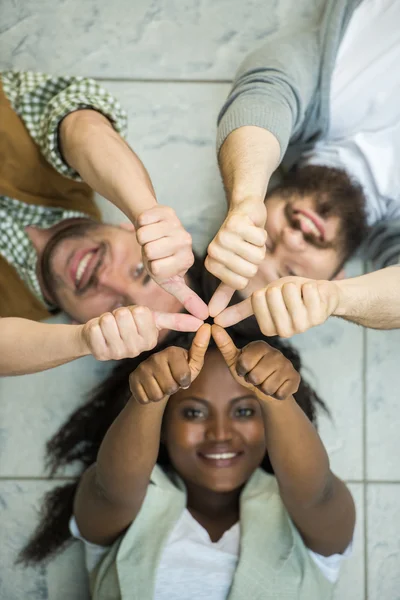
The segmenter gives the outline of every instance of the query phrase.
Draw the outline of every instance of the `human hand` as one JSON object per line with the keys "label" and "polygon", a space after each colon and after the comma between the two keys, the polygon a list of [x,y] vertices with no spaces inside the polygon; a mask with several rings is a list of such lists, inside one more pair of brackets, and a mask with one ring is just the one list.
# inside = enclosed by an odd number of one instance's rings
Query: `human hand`
{"label": "human hand", "polygon": [[120,307],[111,313],[106,313],[89,321],[81,326],[80,334],[84,347],[98,360],[116,360],[135,357],[144,351],[154,348],[157,343],[160,330],[165,329],[170,329],[178,331],[197,331],[203,322],[191,315],[153,312],[148,308],[141,306]]}
{"label": "human hand", "polygon": [[192,248],[192,239],[190,235],[183,227],[174,210],[170,207],[158,205],[143,212],[137,218],[137,229],[136,234],[138,242],[142,248],[143,263],[149,274],[161,287],[178,299],[188,312],[203,320],[209,315],[207,306],[196,293],[187,286],[184,279],[185,272],[193,265],[194,259]]}
{"label": "human hand", "polygon": [[220,313],[228,304],[235,290],[240,290],[245,288],[252,277],[257,273],[259,265],[264,259],[266,250],[265,245],[267,235],[264,228],[266,220],[266,208],[262,199],[252,196],[235,205],[229,209],[227,216],[215,238],[208,247],[208,252],[205,262],[206,268],[222,282],[211,299],[208,308],[209,314],[213,317]]}
{"label": "human hand", "polygon": [[158,353],[154,354],[145,361],[140,364],[130,376],[130,389],[133,397],[141,404],[147,404],[151,402],[159,402],[168,398],[179,390],[188,388],[201,371],[211,335],[211,326],[205,323],[196,333],[189,351],[178,347],[169,347]]}
{"label": "human hand", "polygon": [[215,318],[215,323],[223,327],[228,327],[254,314],[261,330],[264,335],[269,336],[279,335],[280,337],[287,338],[307,330],[322,323],[335,312],[339,304],[339,288],[334,281],[319,281],[298,277],[284,277],[253,293],[251,297],[236,305],[227,308]]}
{"label": "human hand", "polygon": [[264,400],[271,398],[282,400],[296,392],[300,382],[300,376],[291,363],[282,353],[262,341],[251,342],[241,350],[236,347],[226,330],[217,325],[212,325],[212,335],[232,374],[236,381],[256,394],[259,399]]}

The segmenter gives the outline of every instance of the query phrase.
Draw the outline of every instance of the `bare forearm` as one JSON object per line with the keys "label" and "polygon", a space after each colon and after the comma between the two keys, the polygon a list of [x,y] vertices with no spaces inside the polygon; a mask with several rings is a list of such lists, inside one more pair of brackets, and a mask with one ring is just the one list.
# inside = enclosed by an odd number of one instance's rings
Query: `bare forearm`
{"label": "bare forearm", "polygon": [[60,138],[61,150],[67,163],[76,170],[87,184],[123,211],[130,220],[134,222],[141,213],[157,204],[154,190],[149,175],[139,158],[113,128],[107,118],[94,110],[82,110],[70,114],[63,121],[60,127]]}
{"label": "bare forearm", "polygon": [[242,199],[250,196],[259,197],[262,202],[265,197],[269,180],[279,163],[280,147],[276,138],[268,130],[253,126],[244,126],[233,131],[224,142],[219,153],[219,165],[229,205],[239,203]]}
{"label": "bare forearm", "polygon": [[147,489],[151,473],[157,459],[160,441],[161,424],[166,404],[166,400],[159,402],[142,405],[131,399],[109,429],[101,445],[98,456],[96,468],[96,480],[99,488],[108,500],[116,504],[123,504],[135,498],[141,490]]}
{"label": "bare forearm", "polygon": [[334,314],[348,320],[370,328],[381,329],[395,329],[400,328],[400,266],[393,266],[365,275],[336,282],[339,292],[339,304]]}
{"label": "bare forearm", "polygon": [[294,399],[291,397],[283,401],[263,402],[263,409],[265,418],[268,452],[280,489],[282,497],[288,509],[292,506],[311,506],[319,501],[323,495],[331,476],[328,456],[316,430]]}
{"label": "bare forearm", "polygon": [[78,325],[53,324],[39,323],[20,318],[9,317],[0,319],[0,376],[21,375],[46,370],[71,361],[89,353],[87,346],[83,343],[81,335],[82,327]]}

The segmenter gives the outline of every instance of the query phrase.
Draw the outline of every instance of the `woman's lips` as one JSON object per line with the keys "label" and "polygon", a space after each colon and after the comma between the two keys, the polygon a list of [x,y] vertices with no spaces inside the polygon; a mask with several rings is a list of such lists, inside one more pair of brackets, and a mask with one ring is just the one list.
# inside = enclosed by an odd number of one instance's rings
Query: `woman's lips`
{"label": "woman's lips", "polygon": [[199,458],[203,460],[209,466],[217,468],[229,467],[234,465],[243,456],[244,452],[226,452],[222,453],[198,453]]}

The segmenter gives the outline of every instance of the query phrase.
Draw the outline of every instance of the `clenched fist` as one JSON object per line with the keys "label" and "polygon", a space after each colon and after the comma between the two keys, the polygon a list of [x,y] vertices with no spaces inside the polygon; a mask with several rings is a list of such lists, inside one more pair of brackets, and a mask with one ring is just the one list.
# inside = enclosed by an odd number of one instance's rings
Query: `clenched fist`
{"label": "clenched fist", "polygon": [[240,350],[235,345],[227,332],[217,325],[212,325],[212,335],[233,376],[238,383],[254,392],[260,400],[272,399],[283,400],[297,391],[300,383],[300,375],[294,368],[291,362],[279,351],[262,341],[257,341],[250,343]]}
{"label": "clenched fist", "polygon": [[152,349],[157,345],[160,329],[170,329],[180,331],[197,331],[203,322],[191,315],[153,312],[148,307],[138,306],[117,308],[113,313],[107,313],[91,320],[81,327],[80,335],[85,348],[97,359],[102,361],[136,357],[144,351]]}
{"label": "clenched fist", "polygon": [[253,293],[251,297],[236,305],[229,307],[216,317],[215,322],[223,327],[228,327],[254,314],[263,334],[267,336],[279,336],[285,338],[304,332],[314,326],[322,324],[327,318],[335,313],[340,301],[340,294],[338,285],[333,281],[320,281],[297,277],[284,277]]}
{"label": "clenched fist", "polygon": [[130,377],[130,387],[133,398],[141,404],[147,404],[151,402],[160,402],[183,388],[188,388],[200,372],[204,363],[204,358],[209,344],[211,329],[208,324],[204,324],[197,332],[194,338],[189,352],[183,348],[171,346],[158,353],[154,354],[139,365]]}
{"label": "clenched fist", "polygon": [[183,227],[174,210],[170,207],[158,205],[141,213],[137,219],[137,229],[136,234],[138,242],[141,246],[143,262],[150,276],[164,289],[178,299],[188,312],[201,319],[206,319],[208,315],[208,308],[198,295],[185,284],[184,275],[193,264],[194,260],[192,249],[192,239],[190,235]]}
{"label": "clenched fist", "polygon": [[215,316],[227,306],[235,290],[244,289],[257,272],[260,264],[264,259],[266,250],[265,246],[267,235],[264,228],[266,220],[266,209],[263,201],[256,197],[249,197],[229,209],[227,216],[215,238],[209,245],[205,265],[208,270],[222,282],[212,298],[209,305],[210,316]]}

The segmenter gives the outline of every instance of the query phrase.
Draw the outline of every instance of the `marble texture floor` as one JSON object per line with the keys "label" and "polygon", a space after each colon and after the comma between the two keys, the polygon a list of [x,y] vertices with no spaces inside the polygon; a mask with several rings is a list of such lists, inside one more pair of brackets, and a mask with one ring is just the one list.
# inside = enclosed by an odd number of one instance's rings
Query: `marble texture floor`
{"label": "marble texture floor", "polygon": [[[240,60],[291,14],[300,25],[317,15],[323,0],[282,1],[266,1],[213,0],[117,0],[110,2],[103,0],[31,0],[3,0],[0,5],[0,69],[15,68],[84,75],[98,78],[118,97],[129,113],[129,142],[142,158],[152,177],[160,203],[171,204],[193,235],[195,250],[202,252],[223,217],[225,205],[215,159],[215,124],[218,110],[229,89],[229,83]],[[308,377],[332,410],[332,420],[321,416],[320,429],[336,473],[348,482],[357,504],[358,522],[352,557],[346,563],[335,595],[336,600],[400,600],[400,420],[398,407],[400,332],[371,332],[337,319],[293,339],[308,368]],[[76,544],[48,566],[37,569],[24,569],[13,564],[17,553],[33,527],[42,495],[53,486],[46,478],[43,461],[44,443],[96,382],[105,376],[111,366],[87,358],[42,374],[0,379],[0,600],[84,600],[89,597],[80,548]],[[100,198],[105,218],[116,222],[123,217]],[[348,275],[360,273],[364,267],[359,260],[348,265]]]}

